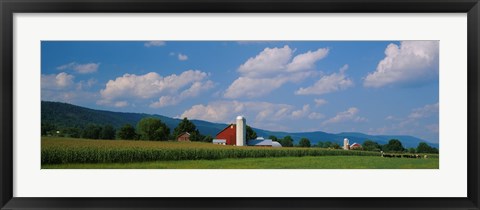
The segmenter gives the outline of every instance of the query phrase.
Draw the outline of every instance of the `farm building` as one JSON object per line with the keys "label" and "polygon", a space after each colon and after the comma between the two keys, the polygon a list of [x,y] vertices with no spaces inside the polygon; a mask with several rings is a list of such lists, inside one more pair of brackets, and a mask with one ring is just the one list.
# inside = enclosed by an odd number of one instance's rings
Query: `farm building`
{"label": "farm building", "polygon": [[343,147],[344,150],[349,150],[350,148],[349,139],[348,138],[344,138],[344,142]]}
{"label": "farm building", "polygon": [[177,141],[183,141],[181,142],[186,141],[190,141],[190,139],[189,139],[191,135],[191,134],[187,132],[183,132],[185,133],[182,133],[178,136]]}
{"label": "farm building", "polygon": [[236,125],[234,124],[230,124],[216,135],[216,140],[225,140],[226,145],[236,145]]}
{"label": "farm building", "polygon": [[226,145],[226,140],[222,139],[213,139],[212,143],[215,144],[222,145]]}
{"label": "farm building", "polygon": [[350,145],[350,149],[357,149],[361,148],[361,145],[357,143],[352,143],[354,144]]}
{"label": "farm building", "polygon": [[281,147],[281,145],[277,142],[270,139],[265,139],[262,137],[257,137],[256,139],[248,140],[247,145],[250,146],[270,147]]}
{"label": "farm building", "polygon": [[216,139],[212,143],[216,144],[220,144],[224,142],[224,145],[248,146],[254,146],[275,147],[282,147],[278,142],[275,142],[270,139],[263,139],[262,137],[252,140],[246,140],[246,119],[242,116],[238,116],[236,119],[236,124],[230,124],[216,135]]}

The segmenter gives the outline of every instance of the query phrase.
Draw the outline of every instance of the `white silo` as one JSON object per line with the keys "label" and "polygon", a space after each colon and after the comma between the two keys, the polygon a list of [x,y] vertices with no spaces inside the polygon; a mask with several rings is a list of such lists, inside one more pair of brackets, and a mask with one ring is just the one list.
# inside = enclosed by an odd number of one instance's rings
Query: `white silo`
{"label": "white silo", "polygon": [[239,146],[245,146],[246,144],[246,119],[242,116],[237,116],[236,121],[236,145]]}
{"label": "white silo", "polygon": [[344,138],[344,142],[343,149],[345,150],[349,150],[350,147],[348,138]]}

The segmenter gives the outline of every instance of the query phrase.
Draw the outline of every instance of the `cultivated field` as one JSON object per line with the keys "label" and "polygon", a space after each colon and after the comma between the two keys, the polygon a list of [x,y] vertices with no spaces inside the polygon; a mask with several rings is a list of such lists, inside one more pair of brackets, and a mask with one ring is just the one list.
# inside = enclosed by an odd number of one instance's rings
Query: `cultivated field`
{"label": "cultivated field", "polygon": [[438,168],[438,155],[429,155],[429,159],[389,158],[381,158],[379,152],[351,151],[315,148],[276,148],[254,147],[241,147],[218,145],[196,142],[166,142],[144,141],[100,140],[94,140],[67,138],[42,137],[41,160],[43,168],[236,168],[240,169],[255,168],[332,168]]}

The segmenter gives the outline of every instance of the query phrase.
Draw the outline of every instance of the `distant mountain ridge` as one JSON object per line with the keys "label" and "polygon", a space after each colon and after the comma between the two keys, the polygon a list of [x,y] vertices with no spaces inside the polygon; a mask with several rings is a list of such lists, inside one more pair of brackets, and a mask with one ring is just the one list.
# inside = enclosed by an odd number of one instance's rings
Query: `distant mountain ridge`
{"label": "distant mountain ridge", "polygon": [[[45,101],[41,101],[41,123],[47,123],[54,124],[60,127],[83,127],[90,123],[101,125],[109,124],[117,128],[121,127],[125,124],[130,124],[134,126],[143,118],[148,117],[158,118],[168,126],[172,130],[180,123],[181,119],[177,119],[155,114],[114,112],[110,111],[98,110],[83,107],[66,103]],[[266,138],[273,134],[278,138],[282,138],[289,135],[297,142],[302,138],[308,138],[313,145],[320,141],[330,141],[343,145],[343,139],[348,138],[352,142],[363,143],[366,139],[375,141],[381,144],[385,144],[391,139],[399,139],[405,147],[415,147],[421,142],[425,142],[434,147],[438,148],[438,144],[434,144],[413,136],[399,135],[370,135],[361,133],[345,132],[337,134],[333,134],[319,131],[311,132],[300,132],[296,133],[286,132],[270,131],[261,129],[253,128],[256,132],[258,136],[262,136]],[[201,120],[191,120],[196,126],[200,133],[214,137],[219,132],[227,126],[227,124],[210,122]]]}

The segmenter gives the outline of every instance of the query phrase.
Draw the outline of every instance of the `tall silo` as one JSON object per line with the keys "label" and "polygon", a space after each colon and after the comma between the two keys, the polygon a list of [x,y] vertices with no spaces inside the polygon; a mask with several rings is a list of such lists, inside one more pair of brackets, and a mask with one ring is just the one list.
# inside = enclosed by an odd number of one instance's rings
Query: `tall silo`
{"label": "tall silo", "polygon": [[236,121],[236,145],[239,146],[245,146],[246,144],[246,119],[242,116],[237,116]]}
{"label": "tall silo", "polygon": [[344,142],[343,149],[345,150],[349,150],[350,148],[349,142],[348,138],[344,138]]}

